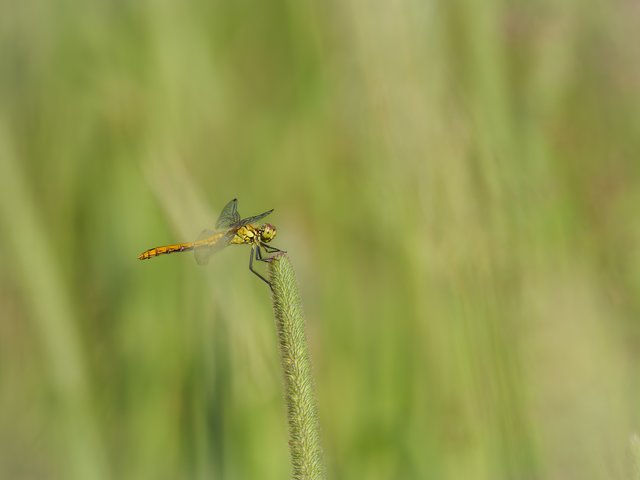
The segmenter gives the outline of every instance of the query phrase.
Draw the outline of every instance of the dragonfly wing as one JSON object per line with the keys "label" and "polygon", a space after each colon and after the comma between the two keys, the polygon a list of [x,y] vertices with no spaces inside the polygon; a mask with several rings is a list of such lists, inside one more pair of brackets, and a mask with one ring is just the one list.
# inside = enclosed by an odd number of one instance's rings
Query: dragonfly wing
{"label": "dragonfly wing", "polygon": [[194,250],[195,259],[199,265],[204,265],[208,264],[209,258],[212,254],[227,246],[235,234],[234,232],[217,232],[209,230],[204,230],[199,236],[195,243]]}
{"label": "dragonfly wing", "polygon": [[268,215],[273,212],[273,209],[270,210],[265,212],[261,214],[243,219],[240,221],[238,226],[246,225],[255,223]]}
{"label": "dragonfly wing", "polygon": [[237,210],[237,206],[238,202],[237,199],[233,199],[225,206],[220,215],[215,225],[216,229],[225,229],[234,226],[240,222],[240,216]]}

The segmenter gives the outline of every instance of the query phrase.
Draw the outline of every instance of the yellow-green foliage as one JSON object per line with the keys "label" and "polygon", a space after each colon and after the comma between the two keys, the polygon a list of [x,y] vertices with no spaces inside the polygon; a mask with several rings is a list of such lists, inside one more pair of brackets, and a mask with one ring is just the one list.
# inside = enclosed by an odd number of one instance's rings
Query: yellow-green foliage
{"label": "yellow-green foliage", "polygon": [[279,229],[273,245],[287,251],[295,265],[305,309],[328,478],[475,480],[632,478],[628,438],[640,429],[640,327],[640,59],[638,2],[582,0],[480,1],[226,1],[2,0],[0,7],[0,479],[188,479],[287,479],[290,467],[280,365],[267,286],[248,271],[248,247],[234,245],[214,256],[204,269],[187,252],[139,262],[135,257],[150,246],[196,239],[202,229],[212,228],[220,209],[235,196],[244,217],[275,208],[267,220]]}

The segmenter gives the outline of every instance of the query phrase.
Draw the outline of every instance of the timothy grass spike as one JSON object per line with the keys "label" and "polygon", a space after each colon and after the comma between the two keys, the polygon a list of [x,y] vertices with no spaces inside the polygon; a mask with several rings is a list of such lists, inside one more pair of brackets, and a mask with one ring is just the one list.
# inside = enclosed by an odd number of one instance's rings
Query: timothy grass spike
{"label": "timothy grass spike", "polygon": [[274,308],[281,360],[284,373],[285,399],[286,400],[289,429],[289,442],[292,465],[292,479],[297,480],[317,480],[325,478],[316,401],[302,307],[293,269],[287,255],[283,253],[274,256],[270,263],[269,273],[272,286]]}

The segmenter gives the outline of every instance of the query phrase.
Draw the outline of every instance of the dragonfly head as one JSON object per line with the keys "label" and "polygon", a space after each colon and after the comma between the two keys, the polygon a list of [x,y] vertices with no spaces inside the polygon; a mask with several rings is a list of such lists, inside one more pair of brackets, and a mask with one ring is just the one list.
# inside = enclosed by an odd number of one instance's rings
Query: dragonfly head
{"label": "dragonfly head", "polygon": [[260,235],[261,241],[265,242],[266,243],[270,242],[276,235],[277,233],[275,226],[274,226],[270,224],[265,224],[260,227]]}

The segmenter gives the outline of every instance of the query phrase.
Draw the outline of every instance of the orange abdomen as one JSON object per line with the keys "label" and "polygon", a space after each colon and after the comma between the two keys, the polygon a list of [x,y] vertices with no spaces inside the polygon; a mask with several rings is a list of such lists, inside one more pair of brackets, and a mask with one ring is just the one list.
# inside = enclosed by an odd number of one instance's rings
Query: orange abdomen
{"label": "orange abdomen", "polygon": [[148,250],[142,253],[138,257],[138,259],[143,260],[151,258],[160,255],[191,250],[195,247],[193,242],[189,242],[187,243],[183,243],[157,247]]}

